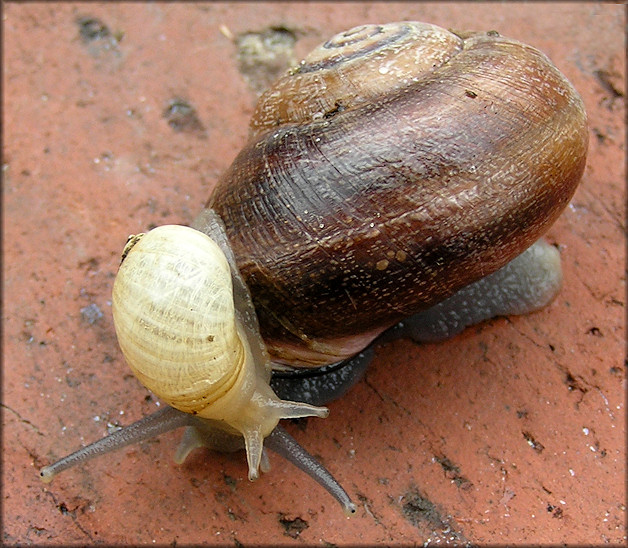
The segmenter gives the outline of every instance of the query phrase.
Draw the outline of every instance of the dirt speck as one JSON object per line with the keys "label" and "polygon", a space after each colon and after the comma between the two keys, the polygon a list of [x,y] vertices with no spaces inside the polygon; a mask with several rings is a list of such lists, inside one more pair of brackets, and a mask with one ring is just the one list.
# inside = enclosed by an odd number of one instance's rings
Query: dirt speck
{"label": "dirt speck", "polygon": [[238,49],[237,54],[240,71],[249,85],[258,96],[292,66],[296,64],[296,59],[294,55],[294,48],[297,38],[296,32],[283,26],[273,26],[260,31],[251,31],[243,33],[235,38],[235,43]]}
{"label": "dirt speck", "polygon": [[460,468],[449,459],[443,455],[435,456],[435,460],[439,463],[445,472],[445,474],[458,488],[466,490],[473,487],[473,483],[461,473]]}
{"label": "dirt speck", "polygon": [[612,99],[624,97],[625,93],[621,88],[621,75],[614,72],[600,69],[593,72],[593,73],[601,86]]}
{"label": "dirt speck", "polygon": [[422,534],[426,536],[425,544],[447,542],[453,542],[457,544],[468,542],[462,532],[455,529],[448,517],[444,517],[442,511],[431,501],[416,488],[416,486],[411,486],[407,492],[402,496],[402,514],[409,522],[420,530]]}
{"label": "dirt speck", "polygon": [[294,539],[298,538],[302,531],[303,531],[309,527],[308,522],[299,517],[293,519],[289,519],[285,514],[280,514],[279,518],[279,522],[284,529],[284,534]]}
{"label": "dirt speck", "polygon": [[527,442],[533,449],[536,453],[542,453],[545,448],[543,444],[536,440],[532,434],[526,431],[523,431],[522,434],[524,438]]}
{"label": "dirt speck", "polygon": [[564,381],[567,386],[569,391],[579,391],[583,394],[586,394],[588,392],[588,388],[584,387],[580,381],[572,374],[568,371],[566,371],[565,376],[565,381]]}
{"label": "dirt speck", "polygon": [[163,118],[167,120],[168,125],[177,133],[186,133],[195,134],[200,137],[206,137],[206,130],[199,117],[197,111],[191,103],[184,99],[176,97],[169,101],[163,112]]}
{"label": "dirt speck", "polygon": [[93,17],[79,17],[76,22],[79,28],[79,33],[82,39],[87,42],[106,38],[111,36],[111,33],[107,25],[97,18]]}
{"label": "dirt speck", "polygon": [[551,513],[553,518],[562,519],[563,517],[563,511],[561,507],[553,505],[549,503],[547,505],[547,512]]}
{"label": "dirt speck", "polygon": [[111,53],[117,57],[120,53],[117,46],[124,36],[124,32],[120,31],[112,32],[108,26],[103,21],[98,18],[90,16],[83,16],[76,19],[76,23],[81,41],[87,48],[88,52],[94,57],[99,57],[104,54]]}
{"label": "dirt speck", "polygon": [[90,325],[94,324],[103,317],[103,313],[96,303],[92,303],[87,306],[82,308],[81,308],[80,312],[83,319]]}

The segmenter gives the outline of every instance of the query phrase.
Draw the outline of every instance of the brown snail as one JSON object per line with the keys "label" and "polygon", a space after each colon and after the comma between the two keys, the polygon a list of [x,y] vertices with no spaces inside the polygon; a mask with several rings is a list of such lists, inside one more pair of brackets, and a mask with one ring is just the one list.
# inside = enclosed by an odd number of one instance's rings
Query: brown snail
{"label": "brown snail", "polygon": [[[539,240],[572,197],[584,169],[587,145],[586,117],[581,99],[566,78],[538,50],[494,33],[453,33],[429,24],[406,22],[386,25],[367,25],[341,33],[316,49],[262,97],[251,122],[251,139],[221,179],[193,228],[163,226],[128,242],[113,292],[114,323],[122,351],[140,381],[171,405],[41,470],[44,479],[90,457],[180,426],[188,426],[175,460],[182,461],[190,450],[200,445],[230,450],[246,447],[251,480],[268,467],[262,444],[290,459],[328,489],[350,514],[355,509],[344,489],[277,424],[281,418],[308,415],[325,416],[327,410],[317,407],[344,392],[370,360],[370,344],[378,337],[405,335],[422,341],[447,337],[470,324],[498,314],[520,314],[548,304],[561,284],[558,250]],[[273,378],[270,389],[271,368],[285,371]]]}

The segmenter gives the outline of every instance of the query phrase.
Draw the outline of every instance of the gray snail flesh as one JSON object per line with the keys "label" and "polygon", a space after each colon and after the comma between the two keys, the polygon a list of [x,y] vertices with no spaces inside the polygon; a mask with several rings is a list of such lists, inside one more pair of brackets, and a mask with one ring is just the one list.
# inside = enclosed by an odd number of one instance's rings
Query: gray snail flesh
{"label": "gray snail flesh", "polygon": [[[261,97],[251,123],[251,139],[219,182],[194,228],[216,240],[231,263],[234,287],[253,302],[238,312],[249,319],[250,345],[267,348],[275,368],[317,368],[330,374],[295,375],[271,384],[280,397],[319,405],[342,394],[369,362],[376,337],[409,336],[417,340],[443,339],[472,323],[500,314],[523,313],[548,304],[561,284],[558,250],[538,240],[569,202],[584,170],[587,144],[586,117],[581,99],[565,77],[538,50],[492,33],[452,33],[420,22],[362,26],[338,35],[318,48]],[[236,432],[223,424],[168,408],[85,448],[41,471],[44,479],[87,458],[183,425],[188,426],[178,461],[197,445],[235,449],[243,445]],[[266,437],[265,444],[306,471],[339,500],[348,514],[355,508],[336,481],[278,426]],[[270,365],[266,359],[259,376],[268,377]],[[256,335],[258,321],[262,340]]]}

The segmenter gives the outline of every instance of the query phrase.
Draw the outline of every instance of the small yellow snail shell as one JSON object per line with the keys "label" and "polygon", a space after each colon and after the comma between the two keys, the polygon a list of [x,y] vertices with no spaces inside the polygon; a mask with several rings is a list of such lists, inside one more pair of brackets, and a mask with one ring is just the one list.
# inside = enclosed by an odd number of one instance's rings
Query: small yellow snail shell
{"label": "small yellow snail shell", "polygon": [[[254,384],[250,379],[252,372],[244,369],[247,351],[240,338],[234,312],[231,278],[227,261],[217,245],[203,234],[178,226],[164,226],[132,239],[132,249],[127,249],[113,288],[113,317],[119,343],[129,365],[140,381],[174,407],[187,412],[214,419],[224,405],[221,400],[229,394],[229,387],[250,387],[242,397],[249,398]],[[177,246],[167,245],[176,240]]]}
{"label": "small yellow snail shell", "polygon": [[257,477],[263,442],[281,418],[309,416],[326,416],[326,409],[295,402],[285,402],[276,397],[269,385],[270,363],[264,350],[259,351],[255,360],[255,350],[264,348],[256,341],[248,341],[245,327],[235,313],[231,271],[225,256],[217,244],[205,234],[184,226],[166,225],[131,238],[123,253],[123,259],[113,287],[113,319],[120,347],[132,371],[143,384],[175,409],[214,421],[229,433],[240,433],[245,438],[251,478]]}

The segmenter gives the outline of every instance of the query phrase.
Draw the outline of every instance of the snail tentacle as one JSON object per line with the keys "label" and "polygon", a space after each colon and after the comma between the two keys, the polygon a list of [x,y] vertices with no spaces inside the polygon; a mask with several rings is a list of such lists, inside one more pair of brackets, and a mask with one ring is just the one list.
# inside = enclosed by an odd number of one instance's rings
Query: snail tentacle
{"label": "snail tentacle", "polygon": [[342,505],[345,515],[349,516],[355,514],[357,508],[344,489],[328,471],[328,470],[313,457],[284,429],[278,425],[266,440],[266,447],[284,458],[306,473],[313,479],[322,486]]}
{"label": "snail tentacle", "polygon": [[98,456],[117,450],[129,445],[134,444],[186,425],[190,424],[194,417],[168,406],[127,426],[60,459],[54,463],[41,469],[40,476],[45,483],[49,483],[57,474],[69,468]]}

